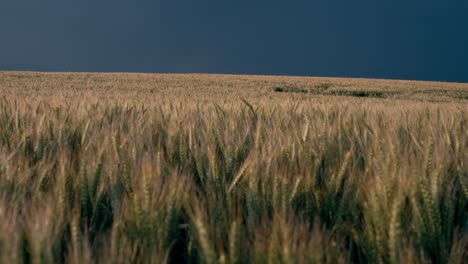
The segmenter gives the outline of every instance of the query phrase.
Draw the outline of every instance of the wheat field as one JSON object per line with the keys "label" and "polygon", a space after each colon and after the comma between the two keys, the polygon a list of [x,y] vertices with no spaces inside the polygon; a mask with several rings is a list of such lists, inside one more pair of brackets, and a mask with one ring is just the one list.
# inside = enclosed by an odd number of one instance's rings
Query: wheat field
{"label": "wheat field", "polygon": [[182,74],[67,73],[0,72],[0,263],[468,263],[468,84],[335,78]]}

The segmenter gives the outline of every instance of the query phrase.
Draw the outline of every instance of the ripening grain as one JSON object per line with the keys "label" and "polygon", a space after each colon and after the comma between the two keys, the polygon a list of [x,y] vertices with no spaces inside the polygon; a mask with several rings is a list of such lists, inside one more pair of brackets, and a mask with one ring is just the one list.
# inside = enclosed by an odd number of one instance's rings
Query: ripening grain
{"label": "ripening grain", "polygon": [[0,73],[0,240],[0,263],[306,263],[463,263],[467,261],[468,233],[468,84],[321,78],[203,75],[90,74]]}

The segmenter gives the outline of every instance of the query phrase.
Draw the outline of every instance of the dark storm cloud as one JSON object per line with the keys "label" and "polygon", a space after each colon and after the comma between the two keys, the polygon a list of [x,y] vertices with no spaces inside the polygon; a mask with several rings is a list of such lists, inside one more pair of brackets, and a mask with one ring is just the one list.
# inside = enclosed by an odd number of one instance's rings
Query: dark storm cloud
{"label": "dark storm cloud", "polygon": [[197,72],[339,76],[440,80],[468,82],[468,1],[402,1],[337,1],[212,1],[88,0],[2,0],[0,4],[0,70],[81,71]]}

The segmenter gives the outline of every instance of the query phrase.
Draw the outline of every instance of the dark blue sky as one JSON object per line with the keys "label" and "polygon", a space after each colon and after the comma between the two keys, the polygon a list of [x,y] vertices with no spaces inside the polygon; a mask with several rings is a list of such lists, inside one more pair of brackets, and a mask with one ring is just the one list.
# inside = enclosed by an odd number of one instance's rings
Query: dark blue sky
{"label": "dark blue sky", "polygon": [[468,0],[437,1],[409,0],[377,1],[373,0],[269,1],[240,0],[234,1],[212,0],[207,1],[179,0],[0,0],[0,70],[78,71],[185,72],[300,75],[317,76],[370,77],[400,79],[414,79],[468,82]]}

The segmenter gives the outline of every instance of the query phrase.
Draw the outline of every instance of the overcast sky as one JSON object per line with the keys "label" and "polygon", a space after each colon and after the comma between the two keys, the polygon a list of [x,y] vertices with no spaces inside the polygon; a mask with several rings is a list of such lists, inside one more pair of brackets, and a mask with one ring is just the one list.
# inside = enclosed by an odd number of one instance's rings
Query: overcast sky
{"label": "overcast sky", "polygon": [[269,1],[241,0],[234,1],[220,0],[37,0],[0,0],[0,70],[139,72],[178,72],[293,75],[320,76],[367,77],[468,82],[468,0],[407,0],[377,1],[373,0]]}

